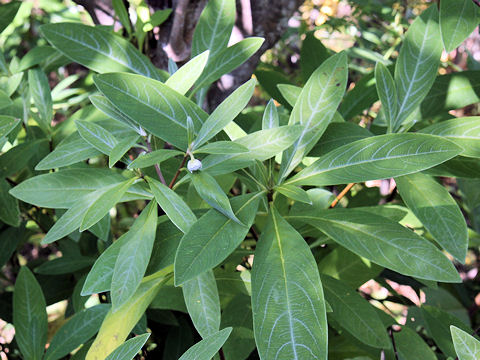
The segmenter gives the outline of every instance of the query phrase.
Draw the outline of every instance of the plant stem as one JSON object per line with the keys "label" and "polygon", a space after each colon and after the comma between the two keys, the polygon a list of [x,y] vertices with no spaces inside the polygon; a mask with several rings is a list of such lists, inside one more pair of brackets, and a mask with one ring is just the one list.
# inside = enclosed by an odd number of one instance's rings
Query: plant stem
{"label": "plant stem", "polygon": [[219,356],[221,360],[225,360],[225,356],[222,348],[220,348],[219,352]]}
{"label": "plant stem", "polygon": [[396,360],[398,360],[398,354],[394,337],[393,333],[394,331],[392,327],[390,327],[389,330],[389,334],[392,342],[394,354]]}
{"label": "plant stem", "polygon": [[[158,176],[162,184],[166,185],[166,182],[164,178],[160,168],[158,164],[155,164],[154,166]],[[152,151],[152,149],[150,141],[148,136],[144,138],[147,146],[148,152],[151,153]]]}
{"label": "plant stem", "polygon": [[335,199],[332,203],[331,202],[330,208],[334,208],[337,204],[350,190],[355,184],[356,183],[349,183]]}
{"label": "plant stem", "polygon": [[188,154],[186,154],[183,159],[178,169],[169,185],[170,190],[174,185],[179,175],[181,170],[184,166],[187,158],[188,156]]}

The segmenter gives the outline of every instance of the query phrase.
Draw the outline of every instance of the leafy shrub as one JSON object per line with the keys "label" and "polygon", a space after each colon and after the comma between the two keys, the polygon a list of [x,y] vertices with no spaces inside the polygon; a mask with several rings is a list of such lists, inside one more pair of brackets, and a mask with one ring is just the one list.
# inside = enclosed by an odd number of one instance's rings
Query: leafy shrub
{"label": "leafy shrub", "polygon": [[[209,113],[201,107],[209,85],[247,61],[260,47],[264,39],[251,37],[227,47],[233,23],[234,0],[209,0],[194,32],[191,60],[179,67],[170,61],[169,72],[156,68],[141,51],[146,34],[132,29],[123,2],[115,1],[117,15],[125,26],[125,38],[108,28],[65,22],[41,25],[40,32],[48,44],[40,44],[21,58],[0,55],[0,136],[1,208],[0,257],[4,272],[0,317],[15,326],[15,342],[10,347],[10,357],[54,360],[71,356],[76,359],[132,359],[145,344],[150,357],[169,359],[325,359],[447,359],[478,359],[480,346],[472,334],[478,323],[475,289],[462,283],[466,259],[478,253],[478,187],[480,147],[480,116],[454,117],[447,112],[478,102],[478,71],[461,71],[437,76],[442,50],[453,51],[478,24],[476,6],[469,0],[442,0],[439,12],[435,3],[422,12],[408,28],[394,66],[381,62],[346,92],[349,76],[349,58],[345,52],[331,54],[311,34],[305,38],[301,63],[304,86],[289,85],[258,72],[260,84],[275,97],[261,110],[241,114],[252,99],[257,81],[251,78]],[[77,74],[65,77],[51,90],[48,75],[73,62],[90,69],[78,88],[68,88],[80,78]],[[65,315],[70,320],[49,333],[46,306],[68,299]],[[21,3],[12,2],[0,6],[0,32],[14,19]],[[365,185],[367,181],[393,178],[397,189],[387,196]],[[372,125],[359,124],[356,117],[379,100],[381,105]],[[389,297],[367,292],[363,284],[372,279],[390,291]],[[167,11],[151,18],[155,27],[171,13]],[[398,284],[411,286],[413,297],[399,290]],[[319,49],[325,56],[308,57]],[[426,303],[412,301],[426,295]],[[138,48],[128,41],[135,37]]]}

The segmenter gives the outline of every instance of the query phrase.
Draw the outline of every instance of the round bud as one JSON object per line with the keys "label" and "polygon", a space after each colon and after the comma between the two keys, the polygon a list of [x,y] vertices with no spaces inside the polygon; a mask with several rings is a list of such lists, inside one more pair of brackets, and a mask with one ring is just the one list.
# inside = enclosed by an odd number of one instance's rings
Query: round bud
{"label": "round bud", "polygon": [[202,164],[200,160],[196,159],[192,159],[188,161],[187,165],[187,169],[191,172],[200,170],[202,168]]}

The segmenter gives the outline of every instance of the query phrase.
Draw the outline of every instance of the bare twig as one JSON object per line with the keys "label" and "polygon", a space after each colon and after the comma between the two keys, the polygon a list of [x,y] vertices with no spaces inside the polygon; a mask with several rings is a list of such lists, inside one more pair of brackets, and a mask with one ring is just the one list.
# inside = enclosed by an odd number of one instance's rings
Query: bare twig
{"label": "bare twig", "polygon": [[188,155],[186,154],[182,161],[182,162],[179,167],[172,180],[169,185],[169,188],[173,188],[174,185],[179,175],[181,170],[184,166],[187,158],[188,158]]}
{"label": "bare twig", "polygon": [[330,208],[334,208],[338,203],[350,190],[355,184],[356,183],[351,183],[347,185],[342,191],[334,200],[331,204],[330,207]]}
{"label": "bare twig", "polygon": [[[158,164],[155,164],[154,166],[158,176],[162,184],[166,185],[166,182],[164,178],[160,168]],[[149,154],[150,152],[151,154],[152,150],[151,144],[147,136],[145,139],[145,140]]]}

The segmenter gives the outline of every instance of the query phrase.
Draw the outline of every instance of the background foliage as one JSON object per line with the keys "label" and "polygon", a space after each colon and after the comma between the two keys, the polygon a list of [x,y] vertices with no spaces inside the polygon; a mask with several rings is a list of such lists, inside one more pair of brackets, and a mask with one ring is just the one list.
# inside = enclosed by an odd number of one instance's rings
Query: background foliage
{"label": "background foliage", "polygon": [[480,358],[478,275],[480,232],[480,153],[478,8],[472,0],[410,1],[279,1],[274,12],[258,2],[225,0],[160,2],[116,1],[109,2],[71,1],[4,2],[0,6],[0,313],[1,358],[24,359],[358,359],[476,359]]}

